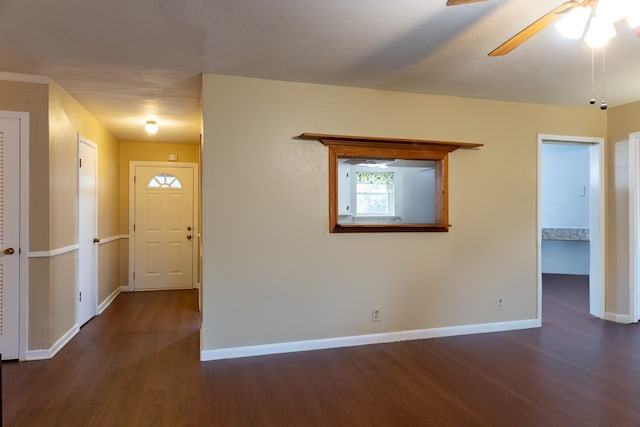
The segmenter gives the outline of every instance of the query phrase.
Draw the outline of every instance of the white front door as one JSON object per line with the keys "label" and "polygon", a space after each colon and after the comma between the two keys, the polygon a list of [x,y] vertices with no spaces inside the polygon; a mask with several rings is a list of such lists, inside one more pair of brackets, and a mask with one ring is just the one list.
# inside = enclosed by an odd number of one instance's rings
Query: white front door
{"label": "white front door", "polygon": [[78,165],[79,169],[78,178],[78,268],[77,322],[80,327],[97,314],[97,242],[93,242],[97,237],[97,146],[79,136],[78,141]]}
{"label": "white front door", "polygon": [[191,167],[135,166],[134,203],[134,264],[133,277],[135,290],[151,290],[189,288],[193,287],[193,259],[195,235],[194,200],[194,178],[195,170]]}
{"label": "white front door", "polygon": [[20,120],[16,118],[0,118],[0,351],[3,359],[17,359],[19,354],[19,236],[20,201],[19,197],[20,181]]}

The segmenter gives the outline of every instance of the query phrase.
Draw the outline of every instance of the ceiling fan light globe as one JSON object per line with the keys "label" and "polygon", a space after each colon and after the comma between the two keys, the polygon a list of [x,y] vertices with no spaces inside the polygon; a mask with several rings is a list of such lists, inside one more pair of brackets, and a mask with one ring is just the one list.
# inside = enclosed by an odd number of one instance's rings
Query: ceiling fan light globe
{"label": "ceiling fan light globe", "polygon": [[625,15],[630,5],[637,2],[637,0],[599,0],[597,5],[596,12],[596,16],[601,18],[612,23],[622,19]]}
{"label": "ceiling fan light globe", "polygon": [[573,39],[580,39],[583,35],[588,21],[591,14],[591,7],[585,7],[579,6],[574,8],[555,24],[556,29],[562,36]]}
{"label": "ceiling fan light globe", "polygon": [[612,23],[597,16],[591,18],[587,32],[584,39],[593,48],[599,48],[605,45],[611,38],[615,37],[616,33],[615,29]]}

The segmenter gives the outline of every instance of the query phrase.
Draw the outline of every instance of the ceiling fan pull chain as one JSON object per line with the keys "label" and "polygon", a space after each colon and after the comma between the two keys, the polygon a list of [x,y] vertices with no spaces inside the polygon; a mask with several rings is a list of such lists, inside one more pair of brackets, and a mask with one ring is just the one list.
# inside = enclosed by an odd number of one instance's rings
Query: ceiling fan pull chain
{"label": "ceiling fan pull chain", "polygon": [[603,46],[602,49],[602,101],[600,107],[601,110],[605,110],[609,107],[608,106],[606,99],[605,90],[605,74],[606,52],[606,46]]}

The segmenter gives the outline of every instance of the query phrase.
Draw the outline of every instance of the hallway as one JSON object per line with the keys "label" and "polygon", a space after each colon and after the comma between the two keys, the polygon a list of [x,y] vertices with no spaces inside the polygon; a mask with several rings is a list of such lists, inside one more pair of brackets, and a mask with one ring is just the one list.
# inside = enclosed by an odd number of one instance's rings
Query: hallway
{"label": "hallway", "polygon": [[197,290],[152,292],[122,293],[103,314],[94,318],[51,360],[43,361],[3,363],[3,383],[4,425],[39,426],[164,425],[160,419],[167,410],[178,416],[182,410],[189,414],[190,408],[179,406],[189,402],[188,397],[193,385],[190,377],[198,372],[200,314],[197,310],[198,297]]}

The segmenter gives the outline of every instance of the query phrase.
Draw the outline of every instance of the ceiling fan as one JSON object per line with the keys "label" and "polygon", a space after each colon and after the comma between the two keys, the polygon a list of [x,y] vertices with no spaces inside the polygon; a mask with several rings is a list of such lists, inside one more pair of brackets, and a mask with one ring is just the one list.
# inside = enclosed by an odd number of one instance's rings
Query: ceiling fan
{"label": "ceiling fan", "polygon": [[[616,34],[613,28],[613,22],[621,19],[625,16],[636,33],[640,38],[639,22],[634,21],[640,18],[640,10],[634,5],[639,2],[619,0],[599,0],[607,5],[607,18],[600,19],[596,13],[601,14],[598,4],[598,0],[568,0],[548,12],[492,51],[487,55],[492,56],[499,56],[507,54],[541,31],[567,15],[574,10],[573,15],[582,14],[575,20],[574,29],[574,35],[566,35],[567,37],[582,38],[588,24],[588,29],[585,40],[594,47],[596,43],[604,43]],[[482,2],[487,0],[448,0],[445,5],[450,6]],[[605,33],[592,34],[591,29],[596,21]],[[591,35],[599,37],[592,42],[588,39]],[[608,9],[615,3],[618,9]],[[628,10],[624,9],[625,5],[631,8]]]}

